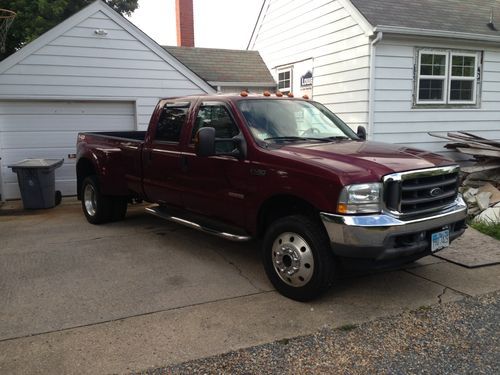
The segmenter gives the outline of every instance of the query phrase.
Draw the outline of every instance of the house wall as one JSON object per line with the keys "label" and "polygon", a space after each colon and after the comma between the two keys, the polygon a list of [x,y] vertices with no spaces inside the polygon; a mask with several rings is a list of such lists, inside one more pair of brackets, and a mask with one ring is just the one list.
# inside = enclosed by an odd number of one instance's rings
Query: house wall
{"label": "house wall", "polygon": [[[326,105],[353,128],[368,124],[369,62],[370,46],[368,37],[360,26],[344,6],[344,2],[337,0],[268,0],[264,8],[263,21],[256,30],[250,48],[258,50],[277,81],[277,68],[286,66],[297,67],[304,62],[310,60],[312,64],[313,84],[311,91],[303,90],[307,93],[311,92],[314,99]],[[293,69],[293,86],[297,92],[299,76],[304,74],[303,69]],[[297,96],[303,93],[293,92]]]}
{"label": "house wall", "polygon": [[[408,40],[384,37],[383,41],[376,46],[375,73],[375,90],[373,138],[375,140],[406,145],[456,156],[443,147],[448,141],[429,136],[426,132],[467,131],[490,139],[500,139],[500,49],[476,44],[469,42],[449,41],[433,42],[429,40]],[[415,56],[416,47],[440,48],[479,51],[484,51],[484,56],[480,89],[480,103],[478,108],[413,108],[414,74],[414,66],[417,62]]]}
{"label": "house wall", "polygon": [[[121,26],[101,11],[95,13],[25,58],[0,75],[0,99],[64,99],[75,98],[79,100],[136,100],[137,128],[144,129],[148,124],[151,113],[159,98],[163,97],[196,94],[205,92]],[[108,32],[108,36],[99,36],[94,33],[95,29],[102,29]]]}

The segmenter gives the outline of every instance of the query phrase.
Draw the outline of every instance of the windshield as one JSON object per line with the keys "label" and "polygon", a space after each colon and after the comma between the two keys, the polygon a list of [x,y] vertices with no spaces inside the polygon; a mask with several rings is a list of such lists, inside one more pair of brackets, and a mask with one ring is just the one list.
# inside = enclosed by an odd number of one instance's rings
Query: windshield
{"label": "windshield", "polygon": [[326,108],[318,103],[299,100],[261,99],[246,99],[238,102],[238,107],[244,116],[255,140],[268,142],[291,141],[329,141],[343,139],[358,139],[355,133],[344,123]]}

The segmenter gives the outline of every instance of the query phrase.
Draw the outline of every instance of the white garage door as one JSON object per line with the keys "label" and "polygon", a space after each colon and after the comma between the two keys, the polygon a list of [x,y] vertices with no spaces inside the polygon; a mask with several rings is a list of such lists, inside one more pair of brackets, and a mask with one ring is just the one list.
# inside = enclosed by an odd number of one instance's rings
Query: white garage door
{"label": "white garage door", "polygon": [[131,102],[100,102],[58,101],[0,101],[0,187],[3,200],[20,198],[17,176],[6,166],[26,158],[64,158],[64,165],[56,170],[56,190],[60,190],[63,195],[76,195],[76,186],[75,159],[69,159],[67,155],[76,153],[76,146],[77,133],[83,131],[108,131],[135,130],[135,104]]}

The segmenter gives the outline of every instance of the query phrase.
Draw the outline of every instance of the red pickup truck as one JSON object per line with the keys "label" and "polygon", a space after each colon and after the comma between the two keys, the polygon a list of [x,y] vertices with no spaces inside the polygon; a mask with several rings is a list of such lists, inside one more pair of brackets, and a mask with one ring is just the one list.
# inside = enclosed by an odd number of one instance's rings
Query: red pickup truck
{"label": "red pickup truck", "polygon": [[366,141],[366,131],[360,126],[357,134],[324,106],[314,101],[267,94],[259,96],[245,93],[239,95],[196,96],[161,100],[154,111],[147,132],[121,132],[79,133],[77,148],[77,166],[78,194],[85,216],[90,223],[99,224],[124,218],[128,203],[138,199],[153,203],[146,211],[163,218],[234,241],[261,239],[264,265],[268,277],[279,292],[293,299],[305,301],[317,296],[332,285],[337,266],[385,267],[410,262],[439,250],[461,235],[465,230],[466,207],[459,193],[459,168],[455,163],[439,155],[403,146]]}

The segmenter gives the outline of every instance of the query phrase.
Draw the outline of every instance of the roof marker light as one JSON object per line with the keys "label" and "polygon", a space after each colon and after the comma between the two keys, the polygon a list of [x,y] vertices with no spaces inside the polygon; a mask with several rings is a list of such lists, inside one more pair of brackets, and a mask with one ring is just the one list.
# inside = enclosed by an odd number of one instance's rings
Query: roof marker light
{"label": "roof marker light", "polygon": [[267,97],[271,96],[270,92],[268,91],[264,91],[263,95]]}
{"label": "roof marker light", "polygon": [[303,97],[302,98],[306,100],[309,100],[309,96],[307,95],[303,95]]}
{"label": "roof marker light", "polygon": [[294,96],[292,92],[289,92],[287,95],[288,97],[293,98]]}
{"label": "roof marker light", "polygon": [[248,96],[248,92],[244,90],[242,92],[241,90],[240,96],[245,97],[247,97]]}
{"label": "roof marker light", "polygon": [[283,95],[283,93],[278,90],[277,92],[276,90],[276,96],[278,97],[282,97]]}

